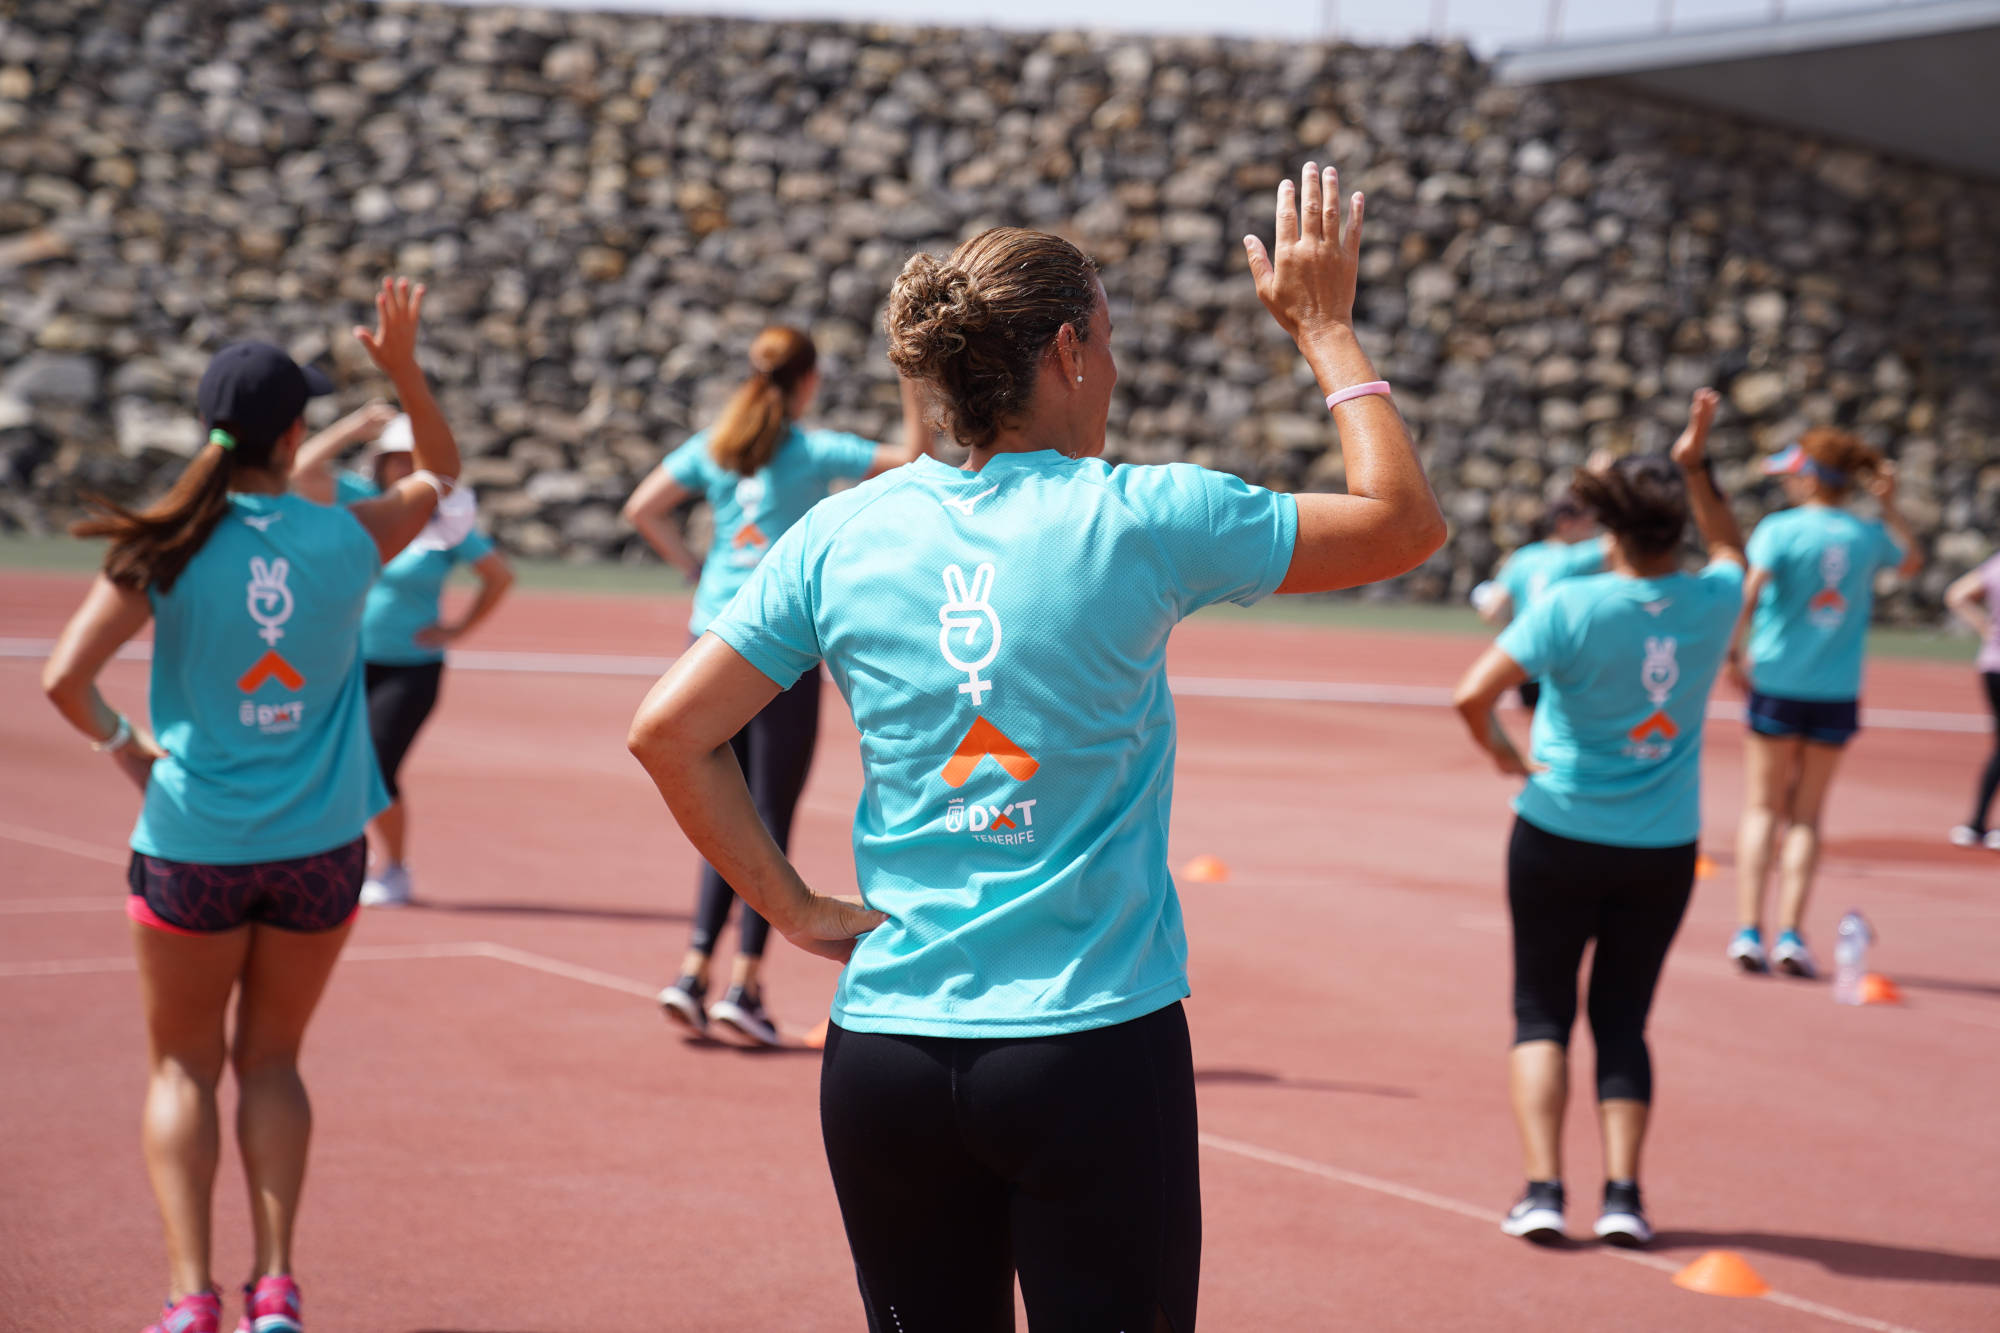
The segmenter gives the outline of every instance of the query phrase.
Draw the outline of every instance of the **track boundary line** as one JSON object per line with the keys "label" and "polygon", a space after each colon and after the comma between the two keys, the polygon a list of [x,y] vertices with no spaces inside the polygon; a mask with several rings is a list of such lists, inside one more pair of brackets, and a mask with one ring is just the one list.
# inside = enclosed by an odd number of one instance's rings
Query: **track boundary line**
{"label": "track boundary line", "polygon": [[[1167,680],[1176,697],[1429,708],[1450,708],[1452,691],[1444,686],[1407,686],[1384,683],[1294,680],[1170,675]],[[452,669],[478,672],[656,678],[678,659],[670,656],[490,650],[465,650],[447,654]],[[1867,728],[1902,731],[1984,734],[1993,726],[1987,714],[1864,707],[1861,722]],[[0,637],[0,659],[44,658],[51,649],[53,640]],[[1711,720],[1741,722],[1744,706],[1733,701],[1711,700],[1706,715]],[[150,661],[150,643],[127,644],[117,655],[119,660]]]}
{"label": "track boundary line", "polygon": [[0,838],[65,853],[104,864],[125,867],[129,862],[130,854],[114,855],[99,845],[46,832],[33,828],[0,822]]}
{"label": "track boundary line", "polygon": [[[1491,1225],[1498,1225],[1501,1214],[1457,1199],[1222,1136],[1204,1132],[1197,1137],[1201,1146],[1336,1183],[1377,1193]],[[1878,1333],[1920,1333],[1915,1329],[1773,1290],[1760,1299],[1833,1322]],[[1670,1274],[1678,1272],[1683,1265],[1666,1257],[1600,1246],[1593,1253]]]}

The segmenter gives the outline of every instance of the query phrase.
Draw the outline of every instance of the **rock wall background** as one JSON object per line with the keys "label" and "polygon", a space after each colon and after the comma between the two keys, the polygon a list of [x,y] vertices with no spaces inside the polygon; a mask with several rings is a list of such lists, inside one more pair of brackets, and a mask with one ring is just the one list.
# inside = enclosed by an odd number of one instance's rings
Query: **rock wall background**
{"label": "rock wall background", "polygon": [[1896,617],[1934,616],[1945,582],[1989,551],[2000,517],[2000,187],[1612,91],[1501,88],[1466,51],[996,33],[346,3],[18,0],[0,25],[0,527],[49,528],[75,514],[81,489],[130,495],[163,485],[198,438],[189,405],[206,355],[231,337],[266,336],[334,370],[346,409],[383,390],[348,333],[386,270],[430,282],[428,360],[497,536],[516,553],[643,558],[615,510],[643,470],[704,420],[736,382],[749,336],[773,318],[809,326],[829,363],[821,420],[880,436],[896,430],[896,395],[878,321],[889,283],[907,255],[1003,222],[1065,231],[1101,258],[1120,331],[1111,453],[1132,462],[1190,458],[1282,489],[1337,485],[1341,466],[1309,373],[1254,300],[1237,237],[1270,228],[1270,189],[1309,154],[1333,161],[1371,199],[1361,306],[1363,329],[1417,434],[1455,528],[1451,544],[1398,590],[1417,597],[1460,596],[1525,534],[1542,502],[1591,448],[1660,449],[1677,431],[1692,387],[1714,381],[1730,400],[1716,449],[1746,517],[1777,497],[1756,485],[1750,460],[1819,420],[1853,425],[1900,460],[1907,508],[1934,555],[1927,572],[1884,604]]}

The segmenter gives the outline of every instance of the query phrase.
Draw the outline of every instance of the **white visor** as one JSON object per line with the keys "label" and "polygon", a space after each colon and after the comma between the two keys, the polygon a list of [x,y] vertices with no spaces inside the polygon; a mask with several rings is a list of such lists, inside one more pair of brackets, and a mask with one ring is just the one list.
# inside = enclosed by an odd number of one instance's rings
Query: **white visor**
{"label": "white visor", "polygon": [[386,425],[374,443],[373,450],[376,455],[413,452],[414,447],[414,437],[410,419],[406,414],[399,414]]}

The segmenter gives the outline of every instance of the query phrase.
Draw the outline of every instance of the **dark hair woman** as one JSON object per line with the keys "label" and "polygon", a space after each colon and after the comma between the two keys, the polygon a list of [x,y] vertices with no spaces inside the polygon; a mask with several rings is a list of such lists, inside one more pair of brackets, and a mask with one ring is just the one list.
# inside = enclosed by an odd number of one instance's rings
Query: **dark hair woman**
{"label": "dark hair woman", "polygon": [[[1509,1079],[1529,1185],[1502,1225],[1508,1234],[1540,1241],[1560,1240],[1564,1227],[1560,1137],[1568,1085],[1567,1048],[1577,1009],[1578,973],[1586,946],[1596,941],[1588,989],[1607,1180],[1596,1235],[1617,1244],[1644,1245],[1652,1235],[1639,1195],[1638,1174],[1653,1085],[1644,1029],[1660,971],[1693,890],[1699,828],[1700,762],[1707,698],[1720,668],[1743,589],[1741,532],[1705,469],[1706,439],[1720,399],[1705,388],[1695,394],[1689,423],[1669,459],[1633,456],[1577,474],[1572,493],[1609,533],[1608,572],[1564,581],[1506,629],[1461,681],[1454,701],[1473,737],[1504,773],[1528,779],[1518,798],[1507,871],[1513,937],[1515,1037]],[[1492,712],[1502,692],[1533,676],[1545,682],[1533,726],[1532,762],[1522,758]],[[1690,506],[1711,558],[1699,573],[1683,572],[1682,549]]]}
{"label": "dark hair woman", "polygon": [[[417,538],[386,564],[367,599],[361,627],[371,740],[390,802],[369,824],[378,858],[362,888],[362,906],[392,908],[410,904],[415,893],[407,859],[409,804],[401,779],[401,767],[441,696],[447,646],[461,640],[495,610],[515,581],[511,566],[489,537],[476,529],[476,501],[470,487],[460,486],[442,504]],[[307,441],[298,452],[292,479],[294,490],[321,503],[354,504],[394,488],[415,470],[414,433],[408,415],[363,408]],[[454,570],[462,566],[474,573],[479,589],[470,605],[448,623],[442,617],[443,591]],[[365,471],[335,470],[332,464],[348,446],[372,441]]]}
{"label": "dark hair woman", "polygon": [[[1763,519],[1750,537],[1744,607],[1730,645],[1729,670],[1749,696],[1744,809],[1739,826],[1737,856],[1739,926],[1726,955],[1747,972],[1773,968],[1796,976],[1815,977],[1818,969],[1801,931],[1820,848],[1819,823],[1844,747],[1859,729],[1859,698],[1876,575],[1893,567],[1906,578],[1922,567],[1922,552],[1895,502],[1894,467],[1853,435],[1823,427],[1806,431],[1798,443],[1767,460],[1764,471],[1780,477],[1794,507]],[[1781,830],[1779,935],[1767,958],[1762,935],[1763,903],[1773,849]],[[1881,503],[1882,521],[1860,518],[1846,509],[1859,483]]]}
{"label": "dark hair woman", "polygon": [[[1440,546],[1445,526],[1408,435],[1352,329],[1362,202],[1342,216],[1333,172],[1311,167],[1280,190],[1275,259],[1247,239],[1257,291],[1330,392],[1350,494],[1283,496],[1190,464],[1112,467],[1099,460],[1116,373],[1110,315],[1094,264],[1060,237],[1009,228],[980,233],[945,258],[913,257],[893,288],[887,320],[891,359],[969,456],[962,468],[927,459],[820,504],[779,541],[730,608],[647,697],[629,739],[687,836],[789,940],[846,963],[822,1057],[822,1131],[871,1329],[1012,1330],[1016,1273],[1035,1327],[1193,1330],[1199,1274],[1200,1220],[1193,1071],[1184,1014],[1186,941],[1166,857],[1175,729],[1163,653],[1174,623],[1204,604],[1353,586],[1408,571]],[[767,834],[725,744],[735,730],[824,659],[860,730],[865,786],[853,833],[861,902],[814,894]]]}
{"label": "dark hair woman", "polygon": [[[141,1138],[166,1234],[169,1263],[168,1307],[156,1331],[217,1333],[221,1313],[210,1270],[210,1207],[218,1150],[217,1088],[226,1062],[238,1076],[238,1138],[252,1194],[255,1255],[244,1320],[262,1333],[298,1333],[299,1291],[291,1276],[292,1230],[303,1182],[312,1114],[296,1063],[304,1033],[351,924],[365,869],[364,825],[384,802],[367,732],[358,649],[362,605],[382,563],[418,534],[459,469],[459,454],[415,358],[422,289],[396,279],[377,294],[378,327],[355,333],[413,417],[419,472],[379,497],[345,509],[326,509],[288,492],[308,398],[333,386],[268,343],[234,343],[215,356],[201,382],[198,405],[209,440],[162,501],[141,511],[108,505],[76,533],[110,538],[105,565],[44,667],[44,689],[59,711],[140,786],[145,798],[133,836],[128,899],[151,1065]],[[95,685],[102,667],[150,618],[155,623],[149,730],[108,706]],[[232,994],[239,995],[233,1033],[226,1019]]]}
{"label": "dark hair woman", "polygon": [[[911,462],[928,450],[930,436],[907,385],[904,390],[904,439],[897,448],[842,432],[801,427],[820,386],[816,346],[804,332],[783,325],[763,329],[750,347],[751,371],[714,424],[670,453],[633,493],[623,513],[660,556],[698,582],[689,632],[698,638],[748,581],[777,540],[840,482],[863,480]],[[729,988],[711,1009],[707,1004],[711,959],[737,895],[712,862],[702,862],[695,920],[678,979],[658,995],[665,1015],[698,1034],[708,1032],[711,1020],[756,1046],[779,1045],[781,1035],[764,1006],[760,974],[769,925],[752,907],[744,907]],[[820,703],[820,674],[806,672],[738,731],[730,742],[765,826],[784,850],[815,752]],[[713,537],[706,561],[697,562],[683,539],[675,514],[696,499],[706,499],[713,519]]]}

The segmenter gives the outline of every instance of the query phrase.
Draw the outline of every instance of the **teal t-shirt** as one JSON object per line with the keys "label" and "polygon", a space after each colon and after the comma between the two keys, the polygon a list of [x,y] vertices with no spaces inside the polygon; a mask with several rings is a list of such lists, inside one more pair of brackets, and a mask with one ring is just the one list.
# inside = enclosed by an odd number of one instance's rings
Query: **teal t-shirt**
{"label": "teal t-shirt", "polygon": [[235,494],[227,514],[169,591],[149,593],[156,628],[149,695],[152,724],[166,757],[155,763],[130,845],[140,853],[172,860],[225,865],[292,859],[332,850],[354,840],[388,801],[370,741],[359,644],[363,605],[381,567],[375,543],[350,513],[295,497]]}
{"label": "teal t-shirt", "polygon": [[1224,600],[1249,605],[1274,591],[1288,570],[1298,527],[1295,500],[1192,465],[1118,466],[1046,452],[998,455],[976,474],[927,458],[823,502],[786,534],[710,630],[782,687],[824,659],[860,731],[864,786],[853,829],[857,879],[866,901],[891,919],[861,940],[840,979],[832,1017],[850,1030],[958,1037],[1046,1036],[1116,1024],[1157,1010],[1187,995],[1185,934],[1167,859],[1176,729],[1163,656],[1172,626],[1199,607]]}
{"label": "teal t-shirt", "polygon": [[1701,571],[1643,580],[1607,573],[1564,581],[1499,635],[1498,646],[1544,687],[1532,727],[1532,757],[1547,768],[1530,776],[1513,807],[1522,818],[1552,834],[1584,841],[1625,847],[1673,847],[1697,840],[1700,828],[1700,757],[1707,701],[1742,603],[1743,569],[1732,562],[1715,561]]}
{"label": "teal t-shirt", "polygon": [[1771,515],[1758,524],[1745,550],[1752,568],[1770,572],[1753,611],[1747,652],[1753,686],[1760,694],[1807,701],[1844,701],[1859,698],[1862,679],[1866,632],[1871,618],[1876,574],[1899,563],[1904,554],[1884,525],[1829,506],[1805,505]]}
{"label": "teal t-shirt", "polygon": [[[449,549],[426,544],[422,534],[383,566],[379,579],[369,591],[362,624],[362,654],[364,661],[384,665],[421,665],[445,660],[445,649],[419,644],[415,635],[437,623],[443,590],[454,567],[477,562],[495,549],[492,540],[475,530]],[[354,473],[341,473],[336,480],[336,502],[342,506],[380,494],[372,482]]]}
{"label": "teal t-shirt", "polygon": [[1514,619],[1518,618],[1531,608],[1552,585],[1567,579],[1601,572],[1604,566],[1605,539],[1595,538],[1572,544],[1551,540],[1532,542],[1518,548],[1508,556],[1494,576],[1494,581],[1507,589],[1512,601]]}
{"label": "teal t-shirt", "polygon": [[709,452],[707,431],[698,433],[664,458],[661,467],[681,485],[702,495],[711,507],[714,535],[695,594],[690,630],[698,637],[734,597],[778,538],[828,494],[833,483],[859,479],[869,472],[878,444],[853,434],[792,426],[767,465],[747,477],[721,467]]}

